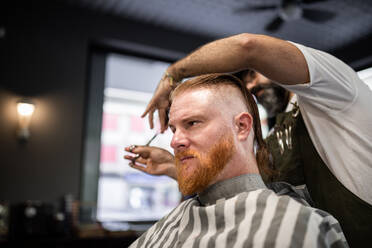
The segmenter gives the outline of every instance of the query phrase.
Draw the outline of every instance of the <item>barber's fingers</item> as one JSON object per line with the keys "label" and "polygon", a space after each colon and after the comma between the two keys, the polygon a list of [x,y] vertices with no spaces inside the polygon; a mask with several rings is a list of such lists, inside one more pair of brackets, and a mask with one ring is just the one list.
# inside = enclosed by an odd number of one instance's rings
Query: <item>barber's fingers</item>
{"label": "barber's fingers", "polygon": [[147,164],[147,160],[149,159],[145,158],[144,158],[140,156],[136,156],[126,155],[125,154],[124,159],[126,159],[132,162],[134,161],[142,164]]}
{"label": "barber's fingers", "polygon": [[154,120],[153,122],[154,117],[154,113],[156,110],[155,102],[154,98],[152,99],[151,100],[143,114],[141,116],[142,118],[146,116],[148,113],[148,118],[150,129],[153,129],[154,127]]}
{"label": "barber's fingers", "polygon": [[136,161],[134,164],[133,162],[129,163],[129,164],[131,167],[146,173],[152,175],[157,175],[156,170],[155,172],[152,166],[153,165],[151,159],[147,159],[145,164],[144,162],[143,165],[140,165],[135,163],[140,161]]}
{"label": "barber's fingers", "polygon": [[154,108],[150,110],[149,113],[148,118],[150,129],[153,129],[154,127],[154,123],[153,118],[154,120],[154,114],[155,110]]}
{"label": "barber's fingers", "polygon": [[148,161],[149,160],[141,157],[139,157],[134,161],[137,163],[143,164],[146,165]]}
{"label": "barber's fingers", "polygon": [[153,97],[148,104],[145,110],[141,116],[142,118],[146,116],[149,112],[155,108],[154,104],[155,100],[154,102],[154,97]]}
{"label": "barber's fingers", "polygon": [[134,153],[139,154],[140,154],[140,156],[144,158],[148,158],[150,155],[152,148],[153,147],[147,146],[136,146],[136,147],[133,151]]}
{"label": "barber's fingers", "polygon": [[144,166],[138,165],[134,163],[135,164],[131,163],[129,165],[133,168],[143,172],[148,173],[147,170],[148,169]]}
{"label": "barber's fingers", "polygon": [[151,150],[152,148],[148,146],[137,146],[133,145],[131,146],[125,147],[125,151],[130,152],[135,154],[139,154],[140,156],[144,158],[148,158],[150,155]]}
{"label": "barber's fingers", "polygon": [[159,119],[161,127],[161,133],[162,133],[166,130],[167,126],[167,116],[166,109],[159,109],[158,111]]}
{"label": "barber's fingers", "polygon": [[126,155],[124,155],[124,159],[130,160],[134,159],[134,156]]}

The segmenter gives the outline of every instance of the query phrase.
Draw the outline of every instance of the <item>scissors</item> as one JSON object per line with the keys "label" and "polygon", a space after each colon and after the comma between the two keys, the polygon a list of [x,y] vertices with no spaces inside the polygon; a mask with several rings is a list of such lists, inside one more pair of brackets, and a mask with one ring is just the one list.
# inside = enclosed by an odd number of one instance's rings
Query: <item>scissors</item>
{"label": "scissors", "polygon": [[[143,146],[149,146],[154,139],[156,138],[159,133],[155,133],[154,136]],[[136,160],[140,157],[140,154],[136,154],[134,158],[132,159],[132,163],[134,164]],[[132,152],[132,150],[136,148],[136,145],[132,145],[129,147],[129,151]]]}

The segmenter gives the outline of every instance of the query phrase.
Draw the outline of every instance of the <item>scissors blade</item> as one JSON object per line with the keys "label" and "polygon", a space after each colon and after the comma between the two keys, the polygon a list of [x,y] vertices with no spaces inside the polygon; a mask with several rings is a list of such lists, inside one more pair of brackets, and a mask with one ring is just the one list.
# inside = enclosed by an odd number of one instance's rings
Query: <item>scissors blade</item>
{"label": "scissors blade", "polygon": [[158,134],[159,133],[155,133],[155,135],[147,142],[145,146],[149,146],[154,139],[155,139]]}

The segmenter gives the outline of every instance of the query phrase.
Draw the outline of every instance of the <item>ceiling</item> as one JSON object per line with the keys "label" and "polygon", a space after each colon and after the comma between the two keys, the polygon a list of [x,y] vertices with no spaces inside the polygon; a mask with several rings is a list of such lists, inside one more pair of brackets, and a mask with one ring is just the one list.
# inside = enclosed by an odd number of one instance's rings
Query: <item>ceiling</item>
{"label": "ceiling", "polygon": [[[265,26],[279,14],[279,8],[265,10],[269,6],[279,6],[283,0],[64,0],[71,4],[82,7],[151,24],[170,29],[198,35],[212,39],[218,38],[244,32],[267,34],[301,43],[316,48],[328,51],[347,46],[351,42],[372,34],[372,1],[368,0],[291,0],[295,1],[301,1],[301,6],[307,9],[330,12],[325,16],[326,21],[321,23],[313,22],[303,18],[285,21],[279,30],[272,32],[265,30]],[[246,10],[255,6],[264,10],[259,11]]]}

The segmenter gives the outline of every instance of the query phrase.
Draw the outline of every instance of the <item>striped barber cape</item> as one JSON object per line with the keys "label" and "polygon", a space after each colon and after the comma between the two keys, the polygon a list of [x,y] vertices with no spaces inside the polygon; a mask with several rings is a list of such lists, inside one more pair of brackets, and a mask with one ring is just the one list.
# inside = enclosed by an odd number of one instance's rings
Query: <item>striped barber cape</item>
{"label": "striped barber cape", "polygon": [[131,248],[140,247],[162,247],[264,247],[348,247],[347,243],[337,220],[326,212],[304,205],[288,196],[279,196],[274,191],[267,189],[260,176],[250,174],[237,177],[214,184],[196,197],[183,202],[170,213],[155,224],[130,246]]}

